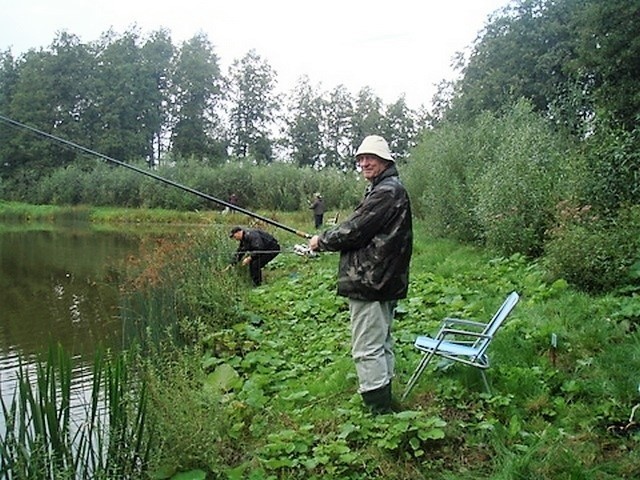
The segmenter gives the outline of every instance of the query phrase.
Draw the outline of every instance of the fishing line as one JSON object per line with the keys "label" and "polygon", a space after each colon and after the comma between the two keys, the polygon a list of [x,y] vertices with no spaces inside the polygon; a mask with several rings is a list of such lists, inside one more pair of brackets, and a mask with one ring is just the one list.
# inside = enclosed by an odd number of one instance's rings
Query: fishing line
{"label": "fishing line", "polygon": [[43,131],[32,126],[22,123],[0,114],[0,121],[15,127],[21,128],[51,140],[53,140],[67,146],[95,156],[149,177],[166,184],[172,186],[246,215],[259,220],[286,231],[307,239],[313,237],[308,233],[295,229],[271,219],[250,211],[238,206],[194,189],[135,166],[116,159],[78,144]]}

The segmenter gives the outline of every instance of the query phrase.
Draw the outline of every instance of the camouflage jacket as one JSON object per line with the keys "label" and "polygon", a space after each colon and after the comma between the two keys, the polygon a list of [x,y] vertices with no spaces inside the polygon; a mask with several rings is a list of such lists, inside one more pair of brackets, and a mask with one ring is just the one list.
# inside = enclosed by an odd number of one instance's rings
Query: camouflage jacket
{"label": "camouflage jacket", "polygon": [[329,251],[341,251],[338,278],[338,294],[352,299],[378,301],[386,301],[405,298],[408,290],[409,272],[409,265],[412,252],[412,222],[410,202],[407,192],[399,180],[396,165],[392,165],[370,183],[363,199],[352,214],[341,224],[321,234],[319,238],[319,249]]}

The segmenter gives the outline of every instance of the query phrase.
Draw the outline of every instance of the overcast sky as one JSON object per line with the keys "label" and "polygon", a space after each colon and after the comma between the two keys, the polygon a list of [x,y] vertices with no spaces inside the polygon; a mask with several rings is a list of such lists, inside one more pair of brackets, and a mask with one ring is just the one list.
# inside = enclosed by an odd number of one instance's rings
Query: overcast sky
{"label": "overcast sky", "polygon": [[92,0],[2,0],[0,19],[0,51],[10,49],[16,56],[30,49],[49,46],[59,31],[78,35],[83,42],[95,41],[111,27],[119,34],[136,25],[144,36],[163,27],[170,31],[175,46],[203,31],[214,46],[224,73],[232,62],[253,49],[278,73],[278,91],[289,92],[302,75],[308,75],[313,85],[327,91],[343,83],[354,96],[361,87],[368,86],[387,103],[395,102],[403,93],[411,107],[429,106],[437,83],[454,75],[451,65],[454,54],[469,47],[492,13],[508,4],[509,0],[393,0],[381,2],[373,0],[325,0],[321,1],[289,0],[180,0],[173,2],[162,0],[111,0],[103,2]]}

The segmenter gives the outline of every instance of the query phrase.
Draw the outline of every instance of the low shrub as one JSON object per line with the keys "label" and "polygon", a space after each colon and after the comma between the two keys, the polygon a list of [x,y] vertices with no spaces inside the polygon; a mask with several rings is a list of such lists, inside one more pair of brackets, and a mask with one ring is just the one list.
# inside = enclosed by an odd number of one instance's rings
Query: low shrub
{"label": "low shrub", "polygon": [[637,282],[638,278],[632,278],[635,274],[631,268],[639,258],[640,249],[640,205],[621,209],[615,217],[605,218],[592,213],[589,206],[576,207],[563,202],[559,207],[558,223],[550,232],[550,238],[545,247],[545,263],[551,275],[563,278],[579,288],[591,292],[604,292]]}
{"label": "low shrub", "polygon": [[[239,206],[250,210],[291,211],[306,210],[314,192],[321,192],[328,210],[351,209],[358,203],[364,190],[364,180],[353,172],[344,172],[330,167],[320,171],[283,163],[276,163],[268,165],[251,165],[238,161],[217,167],[193,159],[174,164],[164,164],[149,172],[158,176],[226,203],[232,194],[236,194]],[[167,209],[183,211],[222,210],[224,205],[123,167],[101,162],[84,162],[53,170],[50,175],[42,176],[38,180],[25,178],[20,188],[4,181],[1,188],[9,194],[5,197],[34,203],[60,205],[85,205],[135,208],[137,207]],[[148,168],[143,162],[130,164],[144,171]],[[13,190],[20,190],[19,194],[12,195]]]}

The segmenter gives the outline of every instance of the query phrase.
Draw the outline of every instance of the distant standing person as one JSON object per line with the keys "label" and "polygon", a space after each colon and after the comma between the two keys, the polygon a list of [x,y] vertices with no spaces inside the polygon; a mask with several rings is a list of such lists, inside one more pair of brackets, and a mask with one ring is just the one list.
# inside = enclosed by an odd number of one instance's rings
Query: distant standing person
{"label": "distant standing person", "polygon": [[227,204],[230,204],[226,206],[223,210],[223,214],[227,214],[231,213],[232,208],[231,207],[235,206],[239,206],[238,196],[234,193],[233,193],[229,196]]}
{"label": "distant standing person", "polygon": [[326,210],[325,207],[324,201],[320,193],[315,193],[313,203],[312,201],[309,208],[313,210],[314,216],[315,227],[316,229],[321,227],[323,223],[323,217]]}
{"label": "distant standing person", "polygon": [[277,240],[271,235],[263,230],[255,229],[250,229],[237,226],[230,231],[230,237],[240,242],[232,262],[232,266],[242,261],[242,265],[249,266],[250,275],[254,286],[260,286],[262,283],[262,268],[272,260],[279,254],[281,249]]}
{"label": "distant standing person", "polygon": [[406,297],[409,283],[409,266],[412,253],[412,220],[409,196],[399,179],[398,172],[387,142],[381,136],[373,135],[365,138],[356,153],[356,160],[369,184],[363,199],[352,214],[342,223],[310,239],[309,246],[312,251],[339,251],[338,294],[348,298],[351,321],[351,351],[359,382],[359,391],[365,404],[375,413],[383,413],[391,411],[392,395],[392,380],[394,376],[395,361],[391,331],[395,308],[398,300]]}

